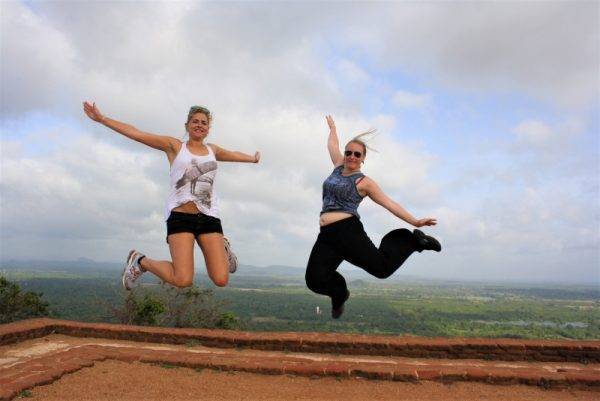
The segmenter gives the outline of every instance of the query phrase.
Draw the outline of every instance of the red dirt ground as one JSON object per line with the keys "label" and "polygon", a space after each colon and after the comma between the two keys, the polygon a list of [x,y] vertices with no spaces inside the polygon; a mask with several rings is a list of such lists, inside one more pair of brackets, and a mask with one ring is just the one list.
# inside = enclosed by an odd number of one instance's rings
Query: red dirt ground
{"label": "red dirt ground", "polygon": [[47,319],[33,319],[0,326],[0,388],[0,400],[8,400],[14,397],[38,400],[342,400],[447,401],[494,400],[527,401],[600,400],[600,341],[564,341],[493,339],[436,339],[333,334],[329,333],[263,333],[194,329],[176,329],[82,323]]}
{"label": "red dirt ground", "polygon": [[148,401],[181,400],[262,400],[297,400],[331,400],[350,401],[354,400],[435,401],[475,401],[484,400],[537,401],[600,400],[600,393],[581,390],[546,390],[531,386],[514,385],[508,386],[473,383],[462,383],[444,384],[432,382],[412,383],[384,381],[350,378],[345,379],[293,377],[289,376],[263,375],[239,372],[220,372],[208,369],[197,371],[193,369],[164,367],[142,363],[129,363],[114,361],[96,362],[94,367],[84,369],[64,376],[57,382],[30,390],[32,397],[27,399],[48,401],[79,400],[83,401],[142,400]]}

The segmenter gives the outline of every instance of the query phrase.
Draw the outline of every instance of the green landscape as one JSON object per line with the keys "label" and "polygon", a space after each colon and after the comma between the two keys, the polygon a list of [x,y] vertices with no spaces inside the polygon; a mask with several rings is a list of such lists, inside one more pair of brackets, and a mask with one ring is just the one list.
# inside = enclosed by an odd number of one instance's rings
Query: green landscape
{"label": "green landscape", "polygon": [[[63,263],[2,263],[0,275],[19,286],[22,292],[42,293],[41,299],[48,303],[49,317],[91,322],[116,322],[138,324],[228,328],[257,331],[319,331],[398,335],[530,338],[561,339],[600,339],[600,291],[596,285],[520,284],[433,281],[413,278],[377,281],[361,277],[348,279],[351,296],[341,320],[331,320],[329,298],[312,294],[304,285],[302,269],[282,266],[263,268],[241,266],[225,289],[209,285],[206,275],[196,276],[197,289],[173,290],[150,277],[145,277],[130,295],[122,289],[119,282],[120,270],[118,265],[82,261]],[[127,310],[135,310],[143,314],[135,319],[125,317]],[[196,310],[194,317],[182,318],[180,311]]]}

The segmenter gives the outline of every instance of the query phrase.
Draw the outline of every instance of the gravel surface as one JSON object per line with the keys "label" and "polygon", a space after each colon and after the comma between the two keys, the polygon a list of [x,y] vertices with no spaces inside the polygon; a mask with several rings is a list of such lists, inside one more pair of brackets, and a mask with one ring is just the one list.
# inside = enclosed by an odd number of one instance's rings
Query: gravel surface
{"label": "gravel surface", "polygon": [[508,386],[461,382],[450,384],[430,382],[414,383],[379,381],[352,378],[344,379],[261,375],[241,372],[220,372],[208,369],[198,370],[160,365],[106,361],[64,376],[56,382],[30,390],[25,399],[52,401],[76,400],[80,401],[119,400],[169,401],[176,400],[258,400],[262,401],[277,400],[332,400],[349,401],[353,400],[376,401],[380,400],[409,401],[490,401],[499,400],[522,401],[537,401],[600,400],[600,393],[582,390],[545,390],[537,387],[516,385]]}

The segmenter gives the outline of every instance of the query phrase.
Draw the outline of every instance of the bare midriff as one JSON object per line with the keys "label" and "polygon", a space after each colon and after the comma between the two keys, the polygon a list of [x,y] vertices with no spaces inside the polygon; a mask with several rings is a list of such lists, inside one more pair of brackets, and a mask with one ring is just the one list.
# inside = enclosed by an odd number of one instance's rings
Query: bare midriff
{"label": "bare midriff", "polygon": [[183,204],[171,210],[173,211],[185,213],[196,214],[200,213],[200,212],[197,207],[194,203],[190,201]]}
{"label": "bare midriff", "polygon": [[352,214],[344,212],[327,212],[322,214],[321,213],[319,220],[320,226],[325,226],[336,222],[353,216]]}

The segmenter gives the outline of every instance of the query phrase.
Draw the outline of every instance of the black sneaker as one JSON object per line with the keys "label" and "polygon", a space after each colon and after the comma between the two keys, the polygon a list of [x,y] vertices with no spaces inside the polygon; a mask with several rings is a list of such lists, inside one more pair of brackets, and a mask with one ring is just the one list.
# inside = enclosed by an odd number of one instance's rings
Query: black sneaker
{"label": "black sneaker", "polygon": [[442,251],[441,244],[434,237],[424,234],[421,230],[415,229],[413,233],[419,245],[420,249],[417,250],[420,252],[423,250],[432,250],[438,252]]}
{"label": "black sneaker", "polygon": [[345,302],[349,299],[350,294],[348,290],[347,289],[345,298],[339,306],[335,307],[332,299],[332,318],[336,319],[340,318],[344,311],[344,306]]}

